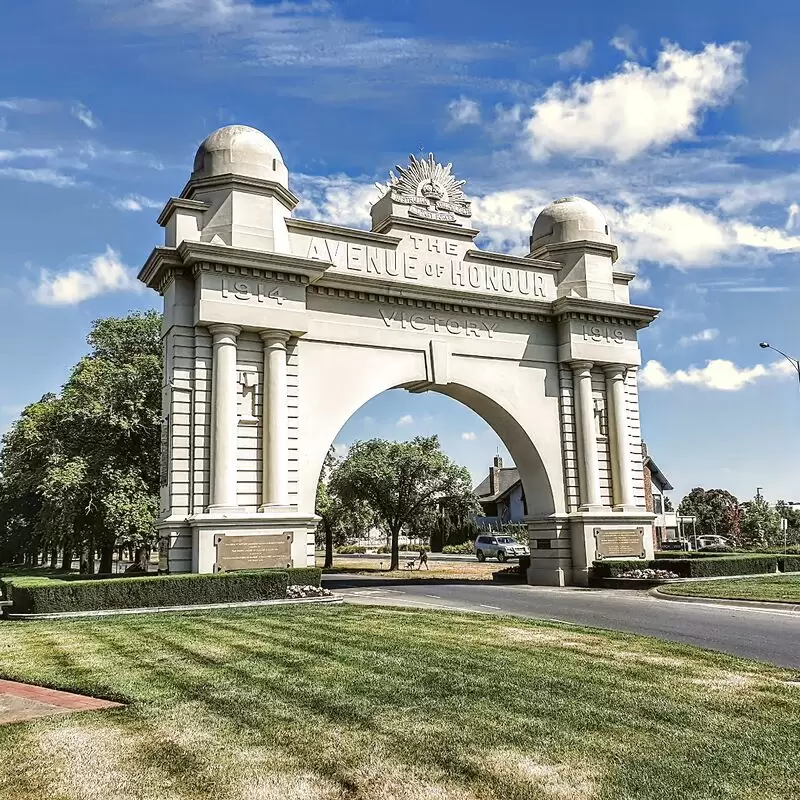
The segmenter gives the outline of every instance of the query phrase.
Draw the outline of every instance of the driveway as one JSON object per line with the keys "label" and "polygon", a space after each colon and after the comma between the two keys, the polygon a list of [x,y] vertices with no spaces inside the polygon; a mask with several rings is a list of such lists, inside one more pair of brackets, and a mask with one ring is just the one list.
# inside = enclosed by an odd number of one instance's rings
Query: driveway
{"label": "driveway", "polygon": [[324,576],[324,586],[342,594],[349,603],[389,605],[513,615],[647,635],[666,640],[689,644],[787,667],[800,669],[800,613],[779,609],[734,608],[702,603],[688,603],[660,600],[644,592],[613,590],[496,585],[482,582],[415,581],[340,574]]}

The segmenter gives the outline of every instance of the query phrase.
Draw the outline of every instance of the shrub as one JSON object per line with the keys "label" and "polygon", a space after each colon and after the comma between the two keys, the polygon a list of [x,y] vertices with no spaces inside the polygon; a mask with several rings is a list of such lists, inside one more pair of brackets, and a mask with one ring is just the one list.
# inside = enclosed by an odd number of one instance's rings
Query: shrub
{"label": "shrub", "polygon": [[442,554],[471,554],[473,550],[473,541],[468,541],[461,544],[455,545],[448,545],[442,548]]}
{"label": "shrub", "polygon": [[653,569],[668,570],[684,578],[693,577],[705,577],[728,576],[773,573],[777,570],[778,556],[769,554],[735,554],[735,555],[700,558],[689,558],[657,559],[653,561],[630,560],[610,561],[595,561],[593,565],[594,575],[598,577],[618,577],[629,570],[642,569]]}
{"label": "shrub", "polygon": [[319,567],[297,567],[295,568],[288,568],[284,570],[288,576],[288,585],[293,586],[309,586],[320,587],[322,571]]}
{"label": "shrub", "polygon": [[348,545],[344,546],[340,546],[335,548],[335,553],[340,554],[364,554],[367,552],[367,548],[365,546],[353,545]]}
{"label": "shrub", "polygon": [[[195,574],[80,581],[62,581],[33,578],[12,579],[6,582],[13,605],[13,613],[56,613],[61,612],[208,604],[278,599],[285,598],[289,577],[287,571],[275,570],[213,574]],[[306,570],[295,570],[295,580],[308,578],[296,574]]]}
{"label": "shrub", "polygon": [[779,568],[781,572],[800,572],[800,555],[787,555],[783,556],[778,556]]}

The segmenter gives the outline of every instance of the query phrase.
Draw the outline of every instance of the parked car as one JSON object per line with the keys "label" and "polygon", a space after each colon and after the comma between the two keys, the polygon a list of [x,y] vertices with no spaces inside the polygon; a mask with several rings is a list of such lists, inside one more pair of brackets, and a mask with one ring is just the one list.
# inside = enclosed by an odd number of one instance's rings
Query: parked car
{"label": "parked car", "polygon": [[700,550],[710,549],[717,550],[728,550],[733,549],[733,544],[731,540],[725,537],[717,535],[704,535],[697,538],[697,549]]}
{"label": "parked car", "polygon": [[679,539],[662,540],[660,548],[663,551],[686,551],[691,550],[691,544],[688,539],[683,538]]}
{"label": "parked car", "polygon": [[473,548],[478,561],[484,561],[488,558],[497,558],[498,561],[503,562],[509,559],[518,558],[523,555],[529,555],[529,548],[511,537],[502,535],[481,535],[476,538]]}

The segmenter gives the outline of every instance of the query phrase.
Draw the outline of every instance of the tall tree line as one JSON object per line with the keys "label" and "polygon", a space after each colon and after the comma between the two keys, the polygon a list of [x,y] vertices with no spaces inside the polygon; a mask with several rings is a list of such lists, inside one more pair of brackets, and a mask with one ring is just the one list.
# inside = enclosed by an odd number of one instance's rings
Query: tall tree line
{"label": "tall tree line", "polygon": [[3,437],[0,452],[0,561],[37,565],[43,557],[54,567],[69,568],[77,556],[83,572],[111,573],[115,548],[127,547],[136,551],[138,562],[154,541],[159,489],[159,442],[162,372],[160,337],[161,317],[156,311],[94,321],[87,339],[91,351],[76,364],[59,394],[47,394],[24,409],[20,417]]}

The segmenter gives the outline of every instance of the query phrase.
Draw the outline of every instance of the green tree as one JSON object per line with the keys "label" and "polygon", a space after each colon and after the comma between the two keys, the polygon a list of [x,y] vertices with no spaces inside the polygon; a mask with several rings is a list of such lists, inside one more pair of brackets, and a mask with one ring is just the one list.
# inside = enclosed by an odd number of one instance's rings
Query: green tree
{"label": "green tree", "polygon": [[159,470],[159,432],[162,372],[160,337],[161,318],[155,311],[95,321],[87,339],[92,351],[75,366],[60,396],[48,395],[26,409],[5,438],[0,456],[0,518],[5,521],[6,543],[15,538],[16,555],[61,547],[65,567],[71,564],[73,548],[82,551],[82,570],[94,572],[94,552],[100,550],[100,571],[111,572],[114,546],[126,544],[137,548],[140,560],[153,539],[158,508]]}
{"label": "green tree", "polygon": [[409,442],[393,442],[377,439],[355,443],[331,477],[330,487],[348,507],[363,502],[369,507],[379,522],[388,532],[391,543],[390,570],[399,568],[399,534],[404,528],[410,529],[429,514],[439,501],[458,503],[465,507],[477,508],[468,471],[450,460],[441,450],[437,436],[415,438]]}
{"label": "green tree", "polygon": [[[787,520],[787,529],[785,537],[785,542],[789,545],[795,545],[800,544],[800,509],[793,506],[783,500],[779,500],[776,504],[775,509],[779,516]],[[784,544],[783,533],[779,544]]]}
{"label": "green tree", "polygon": [[364,535],[371,527],[374,517],[369,508],[364,502],[345,503],[336,491],[330,487],[331,478],[339,463],[332,446],[326,455],[317,489],[315,510],[320,519],[318,526],[319,538],[323,541],[325,550],[324,568],[332,567],[335,546],[344,544],[347,538]]}
{"label": "green tree", "polygon": [[678,507],[678,513],[682,516],[696,516],[697,535],[717,535],[729,537],[737,544],[741,541],[741,511],[737,498],[725,490],[719,489],[706,490],[698,487],[685,496]]}
{"label": "green tree", "polygon": [[782,543],[782,534],[780,530],[780,515],[763,497],[757,496],[754,500],[747,504],[743,515],[741,527],[742,544],[746,547],[753,549],[760,549]]}

